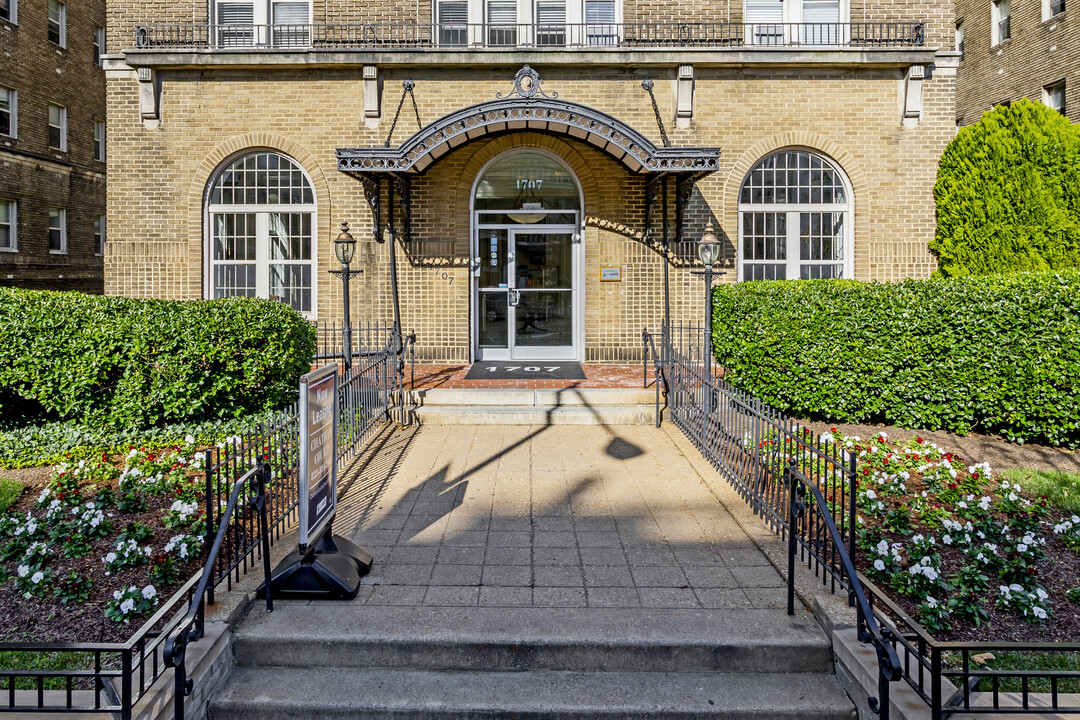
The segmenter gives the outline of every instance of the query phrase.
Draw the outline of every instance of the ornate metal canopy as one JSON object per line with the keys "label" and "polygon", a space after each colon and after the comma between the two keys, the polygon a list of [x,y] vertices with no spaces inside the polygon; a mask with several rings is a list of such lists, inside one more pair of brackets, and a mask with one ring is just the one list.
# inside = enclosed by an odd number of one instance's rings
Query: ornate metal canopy
{"label": "ornate metal canopy", "polygon": [[[659,147],[635,129],[607,114],[585,105],[559,99],[557,93],[548,94],[541,89],[543,83],[534,69],[526,65],[514,76],[514,90],[505,96],[499,93],[494,100],[475,104],[444,116],[422,128],[397,147],[338,148],[338,170],[363,180],[368,201],[372,208],[376,226],[373,230],[378,235],[378,182],[381,177],[393,178],[407,231],[409,217],[409,177],[421,174],[441,157],[460,145],[488,134],[516,130],[535,130],[573,137],[589,143],[606,152],[633,172],[655,180],[666,175],[677,175],[680,186],[689,187],[699,178],[718,170],[720,149],[710,147]],[[651,215],[656,182],[648,182],[646,207]]]}

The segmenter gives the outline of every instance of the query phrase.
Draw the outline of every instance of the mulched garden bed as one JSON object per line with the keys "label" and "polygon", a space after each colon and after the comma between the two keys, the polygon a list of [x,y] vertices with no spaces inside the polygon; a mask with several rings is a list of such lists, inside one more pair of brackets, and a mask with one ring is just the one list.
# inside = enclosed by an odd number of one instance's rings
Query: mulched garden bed
{"label": "mulched garden bed", "polygon": [[198,454],[192,440],[188,445],[151,451],[133,448],[128,454],[69,461],[48,470],[22,471],[19,478],[29,486],[0,521],[0,640],[10,642],[123,642],[202,565],[202,546],[205,523]]}

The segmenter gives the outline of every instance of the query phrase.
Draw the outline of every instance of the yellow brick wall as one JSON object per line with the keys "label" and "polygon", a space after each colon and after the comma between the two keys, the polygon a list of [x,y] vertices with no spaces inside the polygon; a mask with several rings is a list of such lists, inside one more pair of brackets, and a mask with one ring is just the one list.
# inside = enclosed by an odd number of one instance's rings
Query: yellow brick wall
{"label": "yellow brick wall", "polygon": [[[335,170],[337,147],[384,145],[406,75],[415,81],[415,96],[423,123],[509,89],[516,68],[414,69],[383,73],[382,116],[371,128],[361,119],[362,92],[357,70],[161,72],[161,123],[149,130],[139,120],[137,83],[131,75],[109,80],[110,241],[106,257],[107,294],[193,298],[203,297],[203,199],[209,179],[225,160],[248,148],[272,148],[294,157],[313,179],[318,205],[318,317],[331,321],[340,318],[340,280],[329,274],[338,222],[348,220],[357,239],[374,247],[374,261],[360,263],[366,273],[353,283],[354,322],[376,323],[390,320],[388,243],[370,244],[371,220],[360,182]],[[696,76],[695,117],[687,129],[673,128],[674,69],[655,73],[655,94],[673,144],[722,147],[720,171],[702,180],[691,204],[685,243],[677,247],[671,276],[673,316],[685,322],[702,316],[702,281],[688,272],[703,225],[711,219],[725,244],[726,282],[735,281],[734,240],[737,236],[737,191],[747,170],[762,157],[783,147],[807,147],[827,155],[848,174],[854,189],[854,269],[858,279],[883,280],[927,276],[936,265],[925,247],[935,228],[931,189],[938,156],[954,132],[953,78],[941,73],[926,83],[924,117],[916,127],[905,128],[900,121],[901,71],[869,68],[746,70],[702,67]],[[644,238],[644,181],[598,149],[575,139],[536,132],[517,132],[478,139],[450,152],[413,183],[413,239],[397,245],[404,326],[416,330],[421,358],[466,361],[469,351],[469,194],[479,168],[498,152],[514,147],[544,147],[564,158],[581,180],[585,195],[586,359],[597,361],[637,361],[641,327],[658,328],[662,314],[662,259]],[[617,69],[541,68],[545,90],[613,115],[660,145],[661,138],[641,73]],[[417,129],[408,101],[392,140],[395,146]],[[599,283],[600,266],[622,265],[622,283]],[[673,184],[669,196],[673,233],[675,193]],[[656,207],[654,233],[660,234],[661,207]]]}

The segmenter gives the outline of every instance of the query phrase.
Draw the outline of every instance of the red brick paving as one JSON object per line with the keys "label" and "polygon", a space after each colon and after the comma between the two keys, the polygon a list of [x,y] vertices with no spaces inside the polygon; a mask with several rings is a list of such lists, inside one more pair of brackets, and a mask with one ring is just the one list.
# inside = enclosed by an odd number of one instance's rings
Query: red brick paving
{"label": "red brick paving", "polygon": [[[586,388],[641,388],[643,384],[642,365],[581,364],[587,379],[580,380],[525,379],[519,380],[466,380],[465,376],[470,369],[470,365],[445,365],[417,364],[415,368],[415,388],[467,388],[471,389],[492,388],[537,389]],[[404,380],[407,387],[410,382],[410,368],[406,366]],[[653,372],[649,368],[649,382],[651,387]]]}

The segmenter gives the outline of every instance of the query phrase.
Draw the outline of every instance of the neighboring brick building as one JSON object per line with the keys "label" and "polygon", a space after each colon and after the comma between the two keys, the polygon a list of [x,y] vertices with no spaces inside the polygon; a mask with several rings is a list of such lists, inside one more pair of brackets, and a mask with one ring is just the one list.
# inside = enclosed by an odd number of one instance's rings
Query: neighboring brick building
{"label": "neighboring brick building", "polygon": [[102,293],[106,195],[105,76],[101,63],[105,40],[106,0],[0,0],[0,285]]}
{"label": "neighboring brick building", "polygon": [[1073,7],[1074,0],[956,0],[957,44],[964,47],[957,80],[957,125],[968,125],[977,121],[983,113],[999,104],[1012,102],[1024,97],[1044,103],[1059,110],[1074,122],[1080,122],[1080,31],[1079,8]]}
{"label": "neighboring brick building", "polygon": [[217,0],[213,4],[114,0],[109,5],[108,107],[110,164],[136,172],[113,172],[109,196],[110,242],[106,249],[106,293],[132,296],[194,298],[239,294],[278,297],[321,320],[339,320],[341,297],[331,242],[346,219],[361,245],[354,266],[366,270],[353,284],[354,323],[392,321],[390,249],[395,248],[403,327],[416,329],[420,357],[447,362],[496,357],[639,362],[642,327],[660,328],[666,273],[670,278],[672,315],[683,322],[700,319],[704,289],[690,270],[697,262],[695,244],[710,219],[724,244],[725,279],[838,276],[882,280],[928,276],[936,265],[926,246],[934,230],[933,184],[939,155],[955,132],[954,18],[951,7],[924,0],[731,0],[689,5],[647,0],[427,0],[420,2]]}

